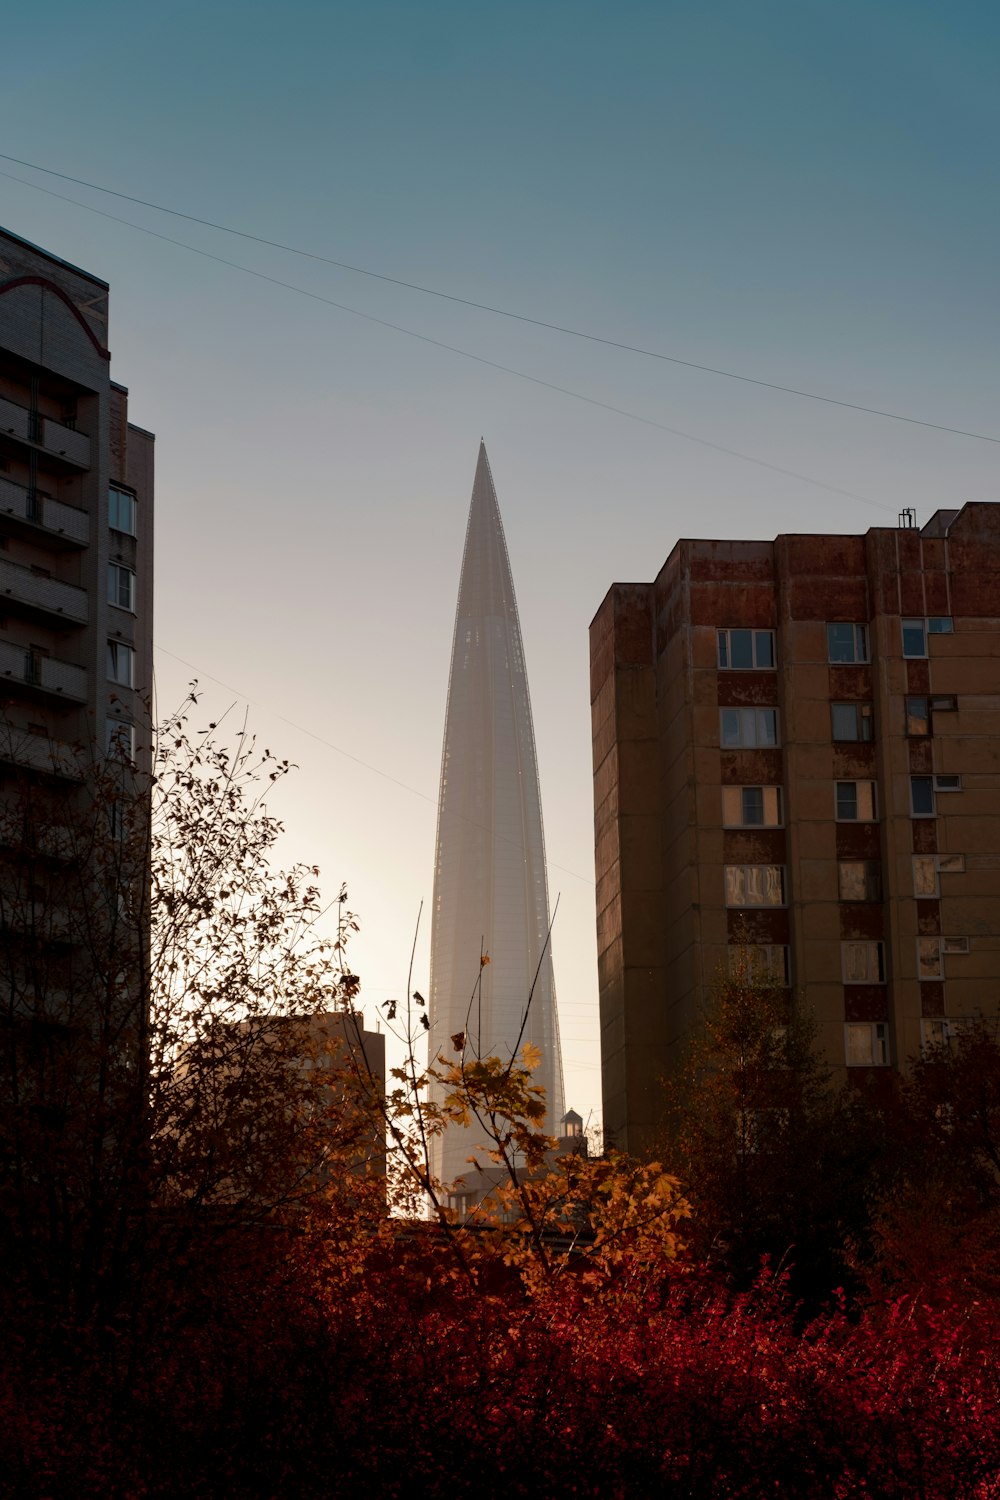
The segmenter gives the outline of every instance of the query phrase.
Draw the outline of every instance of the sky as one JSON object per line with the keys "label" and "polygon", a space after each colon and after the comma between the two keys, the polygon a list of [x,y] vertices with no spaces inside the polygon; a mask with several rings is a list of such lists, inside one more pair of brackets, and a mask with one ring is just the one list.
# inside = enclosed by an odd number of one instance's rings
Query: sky
{"label": "sky", "polygon": [[[280,857],[320,864],[331,899],[344,880],[362,925],[351,952],[370,1025],[382,1000],[403,995],[416,930],[413,986],[426,992],[436,804],[450,650],[464,533],[480,435],[487,445],[511,556],[532,697],[555,924],[553,946],[568,1102],[595,1125],[601,1121],[587,627],[612,582],[653,578],[679,536],[769,538],[780,532],[855,532],[997,495],[998,443],[941,431],[922,422],[997,438],[1000,9],[970,0],[758,0],[493,3],[181,0],[162,6],[53,3],[5,15],[0,134],[0,158],[0,224],[110,282],[112,376],[130,388],[130,419],[156,433],[156,693],[163,713],[199,678],[205,721],[228,709],[298,768],[271,800],[286,829]],[[254,242],[54,177],[38,167],[386,277],[390,282]],[[692,363],[919,420],[900,422],[691,368]],[[602,343],[539,327],[537,321],[596,336]]]}

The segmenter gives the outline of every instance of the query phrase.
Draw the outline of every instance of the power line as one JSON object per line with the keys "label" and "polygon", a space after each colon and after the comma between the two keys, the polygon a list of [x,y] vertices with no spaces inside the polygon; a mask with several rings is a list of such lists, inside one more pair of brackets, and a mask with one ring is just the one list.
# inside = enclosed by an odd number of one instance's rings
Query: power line
{"label": "power line", "polygon": [[813,401],[916,426],[991,443],[1000,443],[1000,438],[825,395],[682,358],[591,333],[419,284],[245,231],[124,193],[5,154],[0,152],[0,158],[61,180],[258,244],[355,274],[566,336],[662,362]]}
{"label": "power line", "polygon": [[[438,799],[382,770],[340,746],[272,709],[255,701],[239,689],[200,669],[194,664],[155,642],[155,649],[229,692],[234,693],[239,700],[262,711],[270,714],[280,722],[305,735],[327,748],[407,792],[438,808]],[[593,887],[595,880],[548,859],[547,866]],[[449,815],[478,827],[485,826],[452,811]],[[503,841],[521,847],[515,840],[503,839],[501,834],[496,836]]]}
{"label": "power line", "polygon": [[209,260],[393,331],[522,380],[661,431],[695,444],[869,506],[895,513],[895,507],[789,469],[680,429],[514,368],[311,291],[107,212],[1,170],[0,176],[98,216],[193,253]]}

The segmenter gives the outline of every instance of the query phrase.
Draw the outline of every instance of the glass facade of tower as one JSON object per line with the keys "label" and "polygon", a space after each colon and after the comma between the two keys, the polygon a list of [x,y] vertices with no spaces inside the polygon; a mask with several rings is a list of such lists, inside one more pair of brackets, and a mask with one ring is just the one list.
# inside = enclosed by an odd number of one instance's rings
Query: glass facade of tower
{"label": "glass facade of tower", "polygon": [[[472,496],[459,591],[443,749],[432,921],[431,982],[431,1051],[452,1055],[450,1037],[465,1032],[469,1054],[507,1057],[529,1041],[543,1053],[536,1079],[546,1090],[549,1130],[561,1119],[565,1106],[550,946],[546,946],[549,916],[541,806],[526,670],[506,544],[485,448],[481,445]],[[448,1182],[468,1171],[468,1156],[486,1143],[480,1131],[452,1126],[438,1145],[438,1174]]]}

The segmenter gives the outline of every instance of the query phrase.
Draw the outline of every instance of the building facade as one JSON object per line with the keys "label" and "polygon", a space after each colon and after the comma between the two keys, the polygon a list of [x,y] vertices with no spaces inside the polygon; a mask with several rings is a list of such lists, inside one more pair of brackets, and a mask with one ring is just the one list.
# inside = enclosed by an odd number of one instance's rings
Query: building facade
{"label": "building facade", "polygon": [[[431,1052],[455,1056],[450,1038],[462,1032],[469,1055],[511,1057],[529,1042],[538,1047],[543,1057],[535,1078],[546,1090],[549,1129],[554,1132],[564,1113],[563,1079],[550,944],[547,883],[539,785],[525,662],[507,549],[485,447],[481,443],[468,521],[456,618],[443,749],[432,918],[430,997]],[[436,1172],[447,1183],[466,1173],[469,1154],[489,1144],[481,1129],[451,1126],[439,1144]]]}
{"label": "building facade", "polygon": [[605,1131],[619,1148],[646,1152],[661,1142],[662,1086],[717,982],[739,956],[811,1010],[827,1060],[858,1075],[895,1067],[973,1018],[1000,1010],[1000,505],[970,504],[936,514],[925,527],[873,528],[862,536],[780,536],[772,542],[678,541],[653,584],[614,584],[591,625],[597,907]]}
{"label": "building facade", "polygon": [[128,422],[128,391],[111,380],[108,346],[108,284],[0,229],[0,779],[25,770],[56,778],[77,777],[81,760],[106,751],[109,742],[142,767],[148,764],[152,674],[153,436]]}

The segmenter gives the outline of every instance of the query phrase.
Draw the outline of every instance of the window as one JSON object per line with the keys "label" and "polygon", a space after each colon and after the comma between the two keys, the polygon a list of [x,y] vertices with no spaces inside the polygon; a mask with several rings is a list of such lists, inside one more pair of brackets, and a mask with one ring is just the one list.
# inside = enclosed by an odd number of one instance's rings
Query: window
{"label": "window", "polygon": [[903,619],[901,623],[902,629],[902,653],[904,657],[918,658],[927,656],[925,620],[921,619]]}
{"label": "window", "polygon": [[728,708],[720,711],[720,737],[723,748],[778,746],[778,714],[775,708]]}
{"label": "window", "polygon": [[726,905],[730,907],[756,907],[779,906],[784,905],[784,867],[772,865],[740,865],[725,867]]}
{"label": "window", "polygon": [[107,809],[109,832],[112,838],[116,840],[122,840],[125,835],[125,811],[123,802],[116,799],[108,804]]}
{"label": "window", "polygon": [[132,536],[136,536],[136,497],[130,493],[112,486],[109,490],[108,505],[108,521],[111,528]]}
{"label": "window", "polygon": [[841,861],[838,866],[839,884],[839,896],[841,901],[876,902],[881,901],[881,866],[879,860]]}
{"label": "window", "polygon": [[832,737],[834,741],[871,741],[873,737],[872,705],[864,703],[832,703],[831,707],[832,729]]}
{"label": "window", "polygon": [[781,825],[782,819],[781,788],[770,786],[723,787],[723,820],[725,826],[734,827],[776,827]]}
{"label": "window", "polygon": [[111,562],[108,572],[108,602],[113,605],[134,612],[135,608],[135,589],[136,575],[131,569]]}
{"label": "window", "polygon": [[930,776],[911,776],[910,780],[911,798],[911,812],[914,817],[933,816],[935,811],[934,794],[934,779]]}
{"label": "window", "polygon": [[879,984],[885,982],[884,953],[884,944],[880,941],[843,941],[841,945],[842,961],[842,975],[844,984]]}
{"label": "window", "polygon": [[135,735],[134,726],[119,719],[106,718],[106,753],[110,756],[118,756],[130,760],[134,759],[135,741]]}
{"label": "window", "polygon": [[831,663],[865,663],[869,660],[867,626],[863,624],[845,623],[828,623],[827,628],[828,650],[828,658]]}
{"label": "window", "polygon": [[734,945],[728,949],[728,966],[730,978],[753,984],[770,984],[786,986],[790,983],[790,951],[788,945]]}
{"label": "window", "polygon": [[930,700],[930,707],[933,712],[950,712],[957,711],[957,696],[953,695],[933,695]]}
{"label": "window", "polygon": [[943,954],[968,954],[970,950],[970,939],[965,936],[944,936],[941,940]]}
{"label": "window", "polygon": [[934,776],[934,790],[937,792],[956,792],[961,791],[961,776],[956,774],[939,774]]}
{"label": "window", "polygon": [[905,732],[907,736],[927,736],[930,732],[930,718],[928,708],[928,700],[926,696],[906,696],[905,701]]}
{"label": "window", "polygon": [[876,784],[871,781],[838,781],[835,786],[836,821],[851,821],[872,822],[877,820]]}
{"label": "window", "polygon": [[923,1053],[938,1048],[950,1046],[953,1041],[974,1024],[972,1018],[966,1017],[926,1018],[921,1020],[921,1045]]}
{"label": "window", "polygon": [[940,938],[935,936],[930,937],[921,937],[917,939],[917,967],[919,980],[941,980],[944,976]]}
{"label": "window", "polygon": [[770,630],[740,629],[730,629],[717,631],[718,655],[718,664],[721,669],[733,669],[772,668],[774,664],[774,632]]}
{"label": "window", "polygon": [[888,1023],[845,1023],[845,1056],[847,1066],[887,1066],[889,1061],[888,1036]]}
{"label": "window", "polygon": [[914,895],[918,898],[934,898],[939,896],[939,875],[943,873],[950,874],[965,873],[965,854],[940,854],[938,855],[914,855],[912,861],[913,867]]}
{"label": "window", "polygon": [[124,642],[109,640],[107,644],[107,676],[108,680],[130,688],[134,686],[134,665],[135,653],[133,648]]}
{"label": "window", "polygon": [[925,619],[905,619],[901,620],[902,634],[902,653],[904,657],[917,658],[927,656],[927,636],[935,634],[950,634],[953,630],[953,620],[949,617],[929,617]]}

